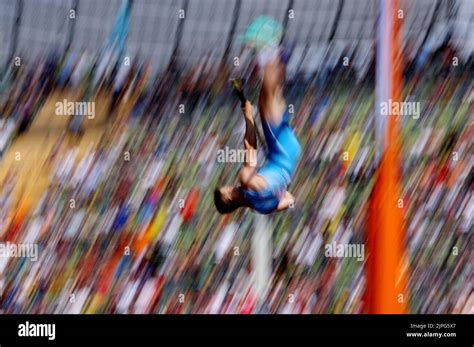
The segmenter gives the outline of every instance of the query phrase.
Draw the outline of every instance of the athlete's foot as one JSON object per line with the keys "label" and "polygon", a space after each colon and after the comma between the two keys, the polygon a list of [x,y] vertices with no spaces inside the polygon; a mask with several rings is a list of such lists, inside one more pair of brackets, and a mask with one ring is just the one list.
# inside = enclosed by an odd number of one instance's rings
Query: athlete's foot
{"label": "athlete's foot", "polygon": [[272,63],[279,62],[281,59],[281,53],[282,51],[280,46],[267,46],[261,50],[257,55],[257,60],[260,67],[262,70],[267,64]]}

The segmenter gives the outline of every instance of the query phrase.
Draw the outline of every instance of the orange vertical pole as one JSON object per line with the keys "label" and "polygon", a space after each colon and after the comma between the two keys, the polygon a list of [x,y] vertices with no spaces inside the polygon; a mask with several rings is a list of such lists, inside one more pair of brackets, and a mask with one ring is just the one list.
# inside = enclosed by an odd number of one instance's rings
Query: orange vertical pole
{"label": "orange vertical pole", "polygon": [[[374,188],[369,203],[367,230],[367,242],[368,258],[366,267],[367,271],[366,310],[370,313],[404,313],[407,309],[406,276],[404,241],[403,208],[399,208],[399,199],[401,199],[401,178],[400,143],[399,127],[397,117],[393,115],[383,116],[376,111],[375,117],[388,117],[384,125],[381,147],[381,154]],[[385,21],[385,36],[380,35],[379,40],[388,38],[391,42],[377,42],[378,45],[384,45],[384,49],[388,49],[388,54],[383,55],[387,61],[377,63],[384,63],[386,68],[377,71],[386,74],[382,80],[389,85],[383,87],[387,91],[386,96],[394,102],[398,102],[402,100],[403,77],[403,63],[401,47],[402,33],[402,20],[397,17],[398,5],[398,0],[380,0],[378,6],[384,6],[384,17],[379,17],[378,21]],[[376,109],[381,105],[376,105]]]}

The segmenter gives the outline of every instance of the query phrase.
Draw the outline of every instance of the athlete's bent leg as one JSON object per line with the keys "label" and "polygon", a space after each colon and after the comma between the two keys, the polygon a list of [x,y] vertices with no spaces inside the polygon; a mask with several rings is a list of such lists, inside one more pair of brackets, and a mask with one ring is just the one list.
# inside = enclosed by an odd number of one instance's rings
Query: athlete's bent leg
{"label": "athlete's bent leg", "polygon": [[257,160],[257,143],[255,122],[253,116],[253,108],[250,102],[247,101],[242,109],[244,116],[246,126],[246,130],[244,140],[244,146],[246,155],[243,167],[239,173],[239,180],[243,188],[257,191],[266,188],[266,183],[263,177],[261,177],[256,174]]}

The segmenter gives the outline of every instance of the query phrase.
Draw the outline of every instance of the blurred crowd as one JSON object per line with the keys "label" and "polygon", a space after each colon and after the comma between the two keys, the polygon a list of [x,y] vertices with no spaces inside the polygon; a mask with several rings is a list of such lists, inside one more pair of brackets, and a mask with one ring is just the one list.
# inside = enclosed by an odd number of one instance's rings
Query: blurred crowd
{"label": "blurred crowd", "polygon": [[[259,87],[258,71],[253,61],[236,76],[228,66],[206,64],[206,59],[183,72],[175,60],[161,73],[152,79],[148,62],[110,65],[99,58],[70,55],[50,57],[33,68],[16,71],[13,66],[3,77],[0,98],[0,140],[3,154],[18,133],[25,132],[44,102],[56,90],[74,91],[83,100],[94,100],[98,94],[108,95],[107,129],[101,139],[81,156],[76,146],[66,140],[68,136],[82,136],[75,125],[59,139],[45,164],[51,168],[48,187],[38,202],[18,204],[11,197],[16,176],[10,174],[0,186],[0,241],[21,244],[36,244],[39,248],[38,259],[0,257],[0,311],[9,313],[364,313],[365,263],[354,258],[328,258],[323,250],[326,243],[365,243],[367,208],[376,169],[376,145],[374,137],[374,64],[360,77],[350,66],[307,74],[303,71],[287,78],[285,92],[293,126],[304,150],[289,190],[296,196],[296,207],[267,217],[271,239],[271,278],[264,296],[255,291],[255,267],[251,245],[256,226],[255,213],[244,209],[226,217],[217,213],[213,204],[214,187],[235,182],[240,163],[218,163],[217,154],[222,147],[241,148],[245,128],[237,100],[227,81],[232,77],[245,77],[245,89],[255,103]],[[409,308],[413,313],[472,313],[472,265],[473,193],[472,60],[453,66],[449,63],[454,50],[447,44],[429,55],[423,63],[406,62],[404,97],[421,102],[420,118],[401,118],[403,153],[403,193],[406,237],[405,242],[409,257]],[[124,114],[124,104],[132,104]],[[259,155],[263,158],[264,142]]]}

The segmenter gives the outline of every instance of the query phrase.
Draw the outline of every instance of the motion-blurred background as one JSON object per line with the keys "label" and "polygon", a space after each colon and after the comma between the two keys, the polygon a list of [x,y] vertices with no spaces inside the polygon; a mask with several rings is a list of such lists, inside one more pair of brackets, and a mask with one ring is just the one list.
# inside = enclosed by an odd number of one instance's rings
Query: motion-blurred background
{"label": "motion-blurred background", "polygon": [[[39,258],[0,256],[0,310],[4,313],[364,313],[367,251],[362,262],[353,257],[330,258],[324,253],[326,244],[365,244],[367,207],[374,180],[378,145],[374,131],[377,0],[241,0],[146,0],[122,1],[64,0],[0,0],[0,240],[6,245],[37,245]],[[408,255],[408,309],[414,313],[473,313],[472,275],[473,183],[473,95],[474,3],[469,0],[416,0],[402,2],[404,99],[421,103],[420,116],[401,118],[403,224],[405,232],[403,243]],[[291,122],[304,149],[291,190],[297,201],[296,208],[264,218],[243,210],[225,217],[216,212],[212,199],[215,186],[233,183],[241,164],[218,162],[218,150],[242,148],[244,126],[238,103],[227,82],[233,77],[244,77],[250,99],[256,102],[260,78],[254,57],[240,45],[239,37],[247,25],[259,15],[269,15],[282,22],[288,62],[285,90],[287,103],[293,107]],[[57,106],[64,102],[88,102],[95,114],[61,114]]]}

